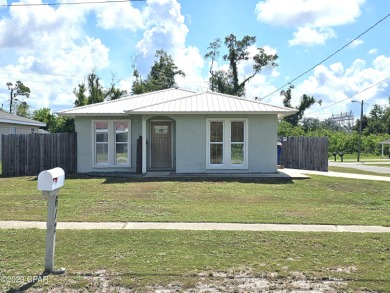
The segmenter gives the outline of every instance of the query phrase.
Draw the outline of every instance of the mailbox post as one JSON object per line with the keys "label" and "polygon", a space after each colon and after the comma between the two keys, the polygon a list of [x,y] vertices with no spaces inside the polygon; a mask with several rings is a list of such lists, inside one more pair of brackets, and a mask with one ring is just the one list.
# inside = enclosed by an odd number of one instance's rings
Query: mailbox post
{"label": "mailbox post", "polygon": [[54,270],[54,264],[55,242],[57,218],[58,194],[59,190],[64,184],[65,174],[62,168],[57,167],[49,170],[42,171],[38,176],[38,190],[41,190],[43,195],[48,198],[47,221],[46,245],[45,262],[45,272],[48,273],[58,274],[62,274],[66,271],[64,269],[58,270]]}

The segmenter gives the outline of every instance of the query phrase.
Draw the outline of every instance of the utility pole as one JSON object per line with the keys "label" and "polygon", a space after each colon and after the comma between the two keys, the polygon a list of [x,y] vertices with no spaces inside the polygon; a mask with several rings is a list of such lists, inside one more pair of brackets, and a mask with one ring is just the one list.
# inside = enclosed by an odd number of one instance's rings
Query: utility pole
{"label": "utility pole", "polygon": [[[358,148],[358,150],[357,161],[360,162],[361,144],[362,128],[363,111],[363,106],[364,102],[362,99],[361,104],[361,111],[360,116],[359,131]],[[358,102],[359,104],[359,101],[354,100],[351,102]]]}
{"label": "utility pole", "polygon": [[361,143],[362,129],[363,110],[363,99],[361,102],[361,109],[360,118],[359,133],[359,137],[358,150],[358,154],[357,161],[360,162]]}

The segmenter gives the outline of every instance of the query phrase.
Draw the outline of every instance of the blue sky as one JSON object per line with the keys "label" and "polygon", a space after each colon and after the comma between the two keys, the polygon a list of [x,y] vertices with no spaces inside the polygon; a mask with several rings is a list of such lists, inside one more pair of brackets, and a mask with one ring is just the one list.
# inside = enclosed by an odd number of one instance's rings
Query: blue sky
{"label": "blue sky", "polygon": [[[210,43],[218,37],[223,40],[231,32],[241,39],[244,35],[256,36],[256,47],[263,47],[270,53],[277,53],[279,67],[256,76],[246,87],[246,98],[264,97],[263,102],[281,105],[282,99],[276,90],[332,54],[390,13],[390,0],[327,0],[247,0],[243,1],[221,0],[153,0],[118,3],[47,6],[22,6],[27,3],[42,3],[41,0],[26,0],[18,1],[0,0],[0,85],[0,102],[7,110],[9,93],[5,84],[9,81],[21,80],[31,89],[32,95],[26,100],[33,110],[49,106],[54,112],[73,107],[74,97],[73,90],[93,68],[108,88],[113,75],[119,88],[130,90],[132,82],[132,62],[145,77],[154,61],[155,50],[164,49],[174,58],[176,65],[186,73],[186,77],[176,80],[180,87],[200,91],[207,89],[209,62],[203,58]],[[351,103],[352,99],[363,100],[366,114],[374,104],[387,105],[390,92],[390,16],[347,47],[294,82],[293,105],[297,104],[302,94],[312,95],[318,100],[322,99],[322,105],[317,104],[307,111],[307,116],[325,119],[331,115],[351,110],[357,117],[361,111],[358,103]],[[248,61],[239,68],[243,75],[250,74],[251,65]],[[216,66],[224,70],[228,65],[221,59]],[[77,2],[87,2],[91,0],[77,0]]]}

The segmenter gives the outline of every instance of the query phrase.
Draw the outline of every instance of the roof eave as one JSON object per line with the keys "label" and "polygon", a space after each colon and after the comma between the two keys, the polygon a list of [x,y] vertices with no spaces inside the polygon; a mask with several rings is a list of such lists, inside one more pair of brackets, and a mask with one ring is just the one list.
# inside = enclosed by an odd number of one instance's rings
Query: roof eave
{"label": "roof eave", "polygon": [[80,117],[94,117],[99,116],[103,117],[116,116],[125,116],[129,114],[125,112],[121,113],[64,113],[58,112],[60,113],[56,113],[60,116],[73,118]]}
{"label": "roof eave", "polygon": [[295,114],[296,112],[294,111],[286,113],[281,112],[265,111],[126,111],[125,114],[132,115],[138,115],[136,114],[145,115],[170,115],[174,114],[181,115],[200,115],[215,114],[219,114],[226,115],[224,114],[233,115],[278,115],[278,117],[284,117]]}
{"label": "roof eave", "polygon": [[12,120],[4,119],[0,119],[0,122],[10,124],[24,125],[29,126],[46,127],[46,124],[41,122],[28,122]]}

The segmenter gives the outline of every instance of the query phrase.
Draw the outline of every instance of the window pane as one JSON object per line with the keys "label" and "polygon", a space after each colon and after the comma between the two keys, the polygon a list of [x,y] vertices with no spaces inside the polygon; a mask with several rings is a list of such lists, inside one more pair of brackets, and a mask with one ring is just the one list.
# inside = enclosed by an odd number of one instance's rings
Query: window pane
{"label": "window pane", "polygon": [[244,142],[244,122],[231,122],[231,142]]}
{"label": "window pane", "polygon": [[223,145],[221,144],[211,144],[210,147],[210,164],[223,164]]}
{"label": "window pane", "polygon": [[128,123],[126,122],[115,122],[115,128],[116,132],[127,132],[128,130]]}
{"label": "window pane", "polygon": [[116,147],[116,163],[120,164],[124,164],[128,163],[128,145],[126,144],[117,144]]}
{"label": "window pane", "polygon": [[104,144],[106,143],[102,144],[96,144],[96,163],[108,163],[108,144]]}
{"label": "window pane", "polygon": [[108,122],[96,122],[95,125],[95,129],[98,130],[108,130]]}
{"label": "window pane", "polygon": [[116,133],[116,142],[127,142],[128,140],[128,133],[126,132],[122,132],[124,133]]}
{"label": "window pane", "polygon": [[210,142],[223,142],[223,122],[210,122]]}
{"label": "window pane", "polygon": [[96,133],[96,142],[108,142],[108,133]]}
{"label": "window pane", "polygon": [[231,147],[231,164],[244,164],[244,145],[242,144],[232,144]]}

